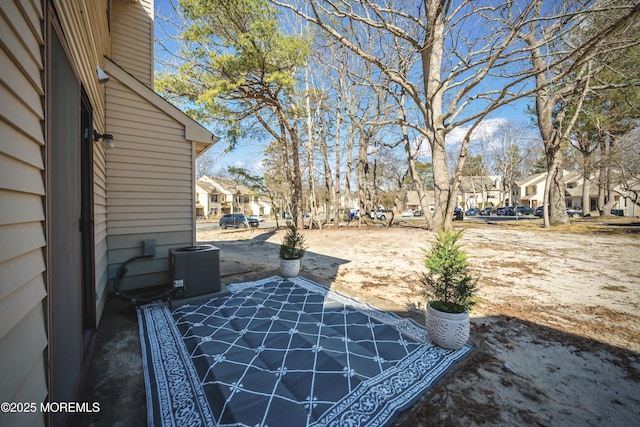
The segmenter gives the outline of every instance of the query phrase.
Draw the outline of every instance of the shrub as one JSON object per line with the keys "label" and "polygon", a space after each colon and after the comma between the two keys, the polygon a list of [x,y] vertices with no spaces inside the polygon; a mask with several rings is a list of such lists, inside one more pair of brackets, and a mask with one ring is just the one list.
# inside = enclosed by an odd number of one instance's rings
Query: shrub
{"label": "shrub", "polygon": [[477,281],[469,273],[466,253],[462,250],[458,242],[463,233],[447,230],[439,232],[435,241],[433,242],[430,250],[425,250],[426,257],[425,266],[428,270],[423,276],[421,281],[423,285],[423,294],[428,300],[432,308],[449,313],[462,313],[469,310],[475,302],[473,298],[477,288]]}
{"label": "shrub", "polygon": [[298,259],[304,256],[306,248],[304,235],[298,232],[297,228],[294,223],[289,223],[287,232],[284,237],[280,247],[279,256],[281,259],[288,260]]}

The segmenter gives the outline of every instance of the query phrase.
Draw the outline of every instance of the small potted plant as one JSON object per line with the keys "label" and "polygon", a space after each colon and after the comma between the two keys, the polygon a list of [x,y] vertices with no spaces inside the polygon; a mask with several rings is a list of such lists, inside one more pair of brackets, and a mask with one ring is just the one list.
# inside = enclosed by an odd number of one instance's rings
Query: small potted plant
{"label": "small potted plant", "polygon": [[474,297],[477,287],[477,281],[469,273],[466,253],[462,250],[458,242],[463,233],[446,230],[439,232],[430,250],[425,250],[426,257],[425,266],[428,271],[424,273],[421,281],[423,285],[423,294],[428,300],[426,308],[426,321],[427,331],[432,342],[441,347],[448,349],[456,350],[465,345],[468,340],[470,331],[469,310],[475,302]]}
{"label": "small potted plant", "polygon": [[306,248],[305,243],[305,238],[303,234],[299,233],[297,228],[294,223],[290,223],[279,250],[280,264],[280,269],[282,277],[294,277],[299,275],[301,259],[304,256]]}

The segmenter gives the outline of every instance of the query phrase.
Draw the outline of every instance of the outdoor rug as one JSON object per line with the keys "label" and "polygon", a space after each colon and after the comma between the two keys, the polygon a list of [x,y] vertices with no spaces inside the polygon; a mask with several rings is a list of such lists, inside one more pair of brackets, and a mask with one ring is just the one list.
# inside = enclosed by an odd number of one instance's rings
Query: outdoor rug
{"label": "outdoor rug", "polygon": [[139,308],[138,312],[147,398],[148,422],[149,426],[382,426],[390,424],[400,412],[416,401],[459,360],[472,350],[471,344],[458,351],[444,350],[431,344],[423,327],[416,322],[381,311],[302,278],[285,279],[275,276],[261,281],[228,285],[231,295],[209,300],[200,305],[186,305],[170,310],[165,304],[151,304]]}

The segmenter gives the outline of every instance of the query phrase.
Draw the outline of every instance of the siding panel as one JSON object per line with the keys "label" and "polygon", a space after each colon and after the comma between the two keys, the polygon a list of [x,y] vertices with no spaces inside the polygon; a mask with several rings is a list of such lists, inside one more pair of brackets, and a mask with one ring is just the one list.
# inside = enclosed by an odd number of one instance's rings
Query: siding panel
{"label": "siding panel", "polygon": [[19,255],[11,260],[0,263],[0,277],[2,277],[3,285],[0,289],[0,302],[6,299],[10,299],[10,295],[17,290],[24,284],[32,281],[37,277],[42,275],[45,270],[44,258],[41,250],[38,249]]}
{"label": "siding panel", "polygon": [[0,99],[4,100],[0,104],[0,116],[4,117],[7,122],[17,129],[21,129],[22,132],[28,135],[31,140],[44,141],[42,122],[44,118],[42,110],[38,111],[33,110],[23,102],[19,95],[9,90],[4,84],[0,84]]}
{"label": "siding panel", "polygon": [[41,365],[43,369],[41,354],[47,346],[46,332],[44,327],[45,323],[42,310],[37,308],[30,311],[17,326],[7,333],[4,340],[0,341],[0,354],[4,355],[3,362],[0,366],[0,376],[3,380],[3,385],[0,389],[0,401],[24,402],[26,400],[17,400],[16,397],[23,381],[28,377],[36,365]]}
{"label": "siding panel", "polygon": [[[46,297],[44,251],[45,243],[44,228],[44,161],[42,148],[45,144],[43,125],[43,89],[42,74],[44,61],[42,56],[44,36],[41,32],[43,15],[40,2],[4,1],[0,3],[0,278],[0,373],[0,401],[42,402],[47,395],[45,350],[46,346],[44,303]],[[14,418],[9,414],[0,414],[0,425],[44,425],[43,414],[35,414],[31,417],[20,414]]]}
{"label": "siding panel", "polygon": [[43,170],[23,163],[7,156],[0,156],[0,179],[3,188],[22,192],[41,195],[45,195],[44,185],[41,174]]}
{"label": "siding panel", "polygon": [[112,79],[107,86],[107,127],[116,140],[116,148],[107,151],[107,198],[110,207],[107,214],[108,252],[108,277],[113,281],[120,265],[130,258],[141,254],[142,248],[141,241],[147,239],[156,239],[156,256],[152,259],[137,261],[128,265],[128,271],[121,284],[122,290],[168,284],[168,252],[170,248],[188,246],[193,243],[193,160],[192,143],[185,140],[185,125],[180,123],[122,82]]}
{"label": "siding panel", "polygon": [[[7,298],[0,302],[0,336],[4,337],[15,327],[21,323],[24,318],[25,314],[38,307],[46,296],[45,286],[43,277],[40,275],[19,288]],[[23,345],[29,341],[26,339]]]}
{"label": "siding panel", "polygon": [[[18,28],[14,31],[15,27],[11,25],[5,13],[6,8],[16,3],[14,2],[4,1],[0,3],[0,35],[6,55],[11,57],[16,66],[20,68],[22,72],[32,83],[33,89],[40,94],[44,93],[40,76],[40,72],[43,68],[43,62],[40,53],[40,46],[34,51],[29,51],[23,42],[24,38],[30,38],[34,33],[28,28]],[[41,34],[37,34],[33,37],[43,41]],[[2,69],[4,75],[4,68]]]}
{"label": "siding panel", "polygon": [[23,134],[6,122],[0,120],[0,135],[3,135],[0,139],[0,152],[8,156],[21,161],[42,170],[44,169],[44,162],[42,154],[42,148],[41,144],[42,140],[30,140],[27,135]]}
{"label": "siding panel", "polygon": [[113,60],[144,84],[151,87],[153,82],[153,53],[152,49],[153,31],[153,1],[142,1],[136,2],[112,2],[112,34],[113,38],[112,53]]}

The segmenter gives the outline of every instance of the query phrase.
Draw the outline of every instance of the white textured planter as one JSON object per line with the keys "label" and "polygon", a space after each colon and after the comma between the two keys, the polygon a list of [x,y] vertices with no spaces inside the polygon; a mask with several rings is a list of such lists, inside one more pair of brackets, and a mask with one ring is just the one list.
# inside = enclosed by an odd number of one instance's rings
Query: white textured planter
{"label": "white textured planter", "polygon": [[300,269],[301,259],[296,259],[290,260],[280,259],[280,268],[281,276],[286,278],[290,277],[294,277],[298,276]]}
{"label": "white textured planter", "polygon": [[470,329],[469,312],[455,314],[443,312],[433,309],[430,304],[427,304],[426,317],[426,324],[428,335],[433,343],[445,349],[457,350],[464,346],[467,342],[469,338]]}

